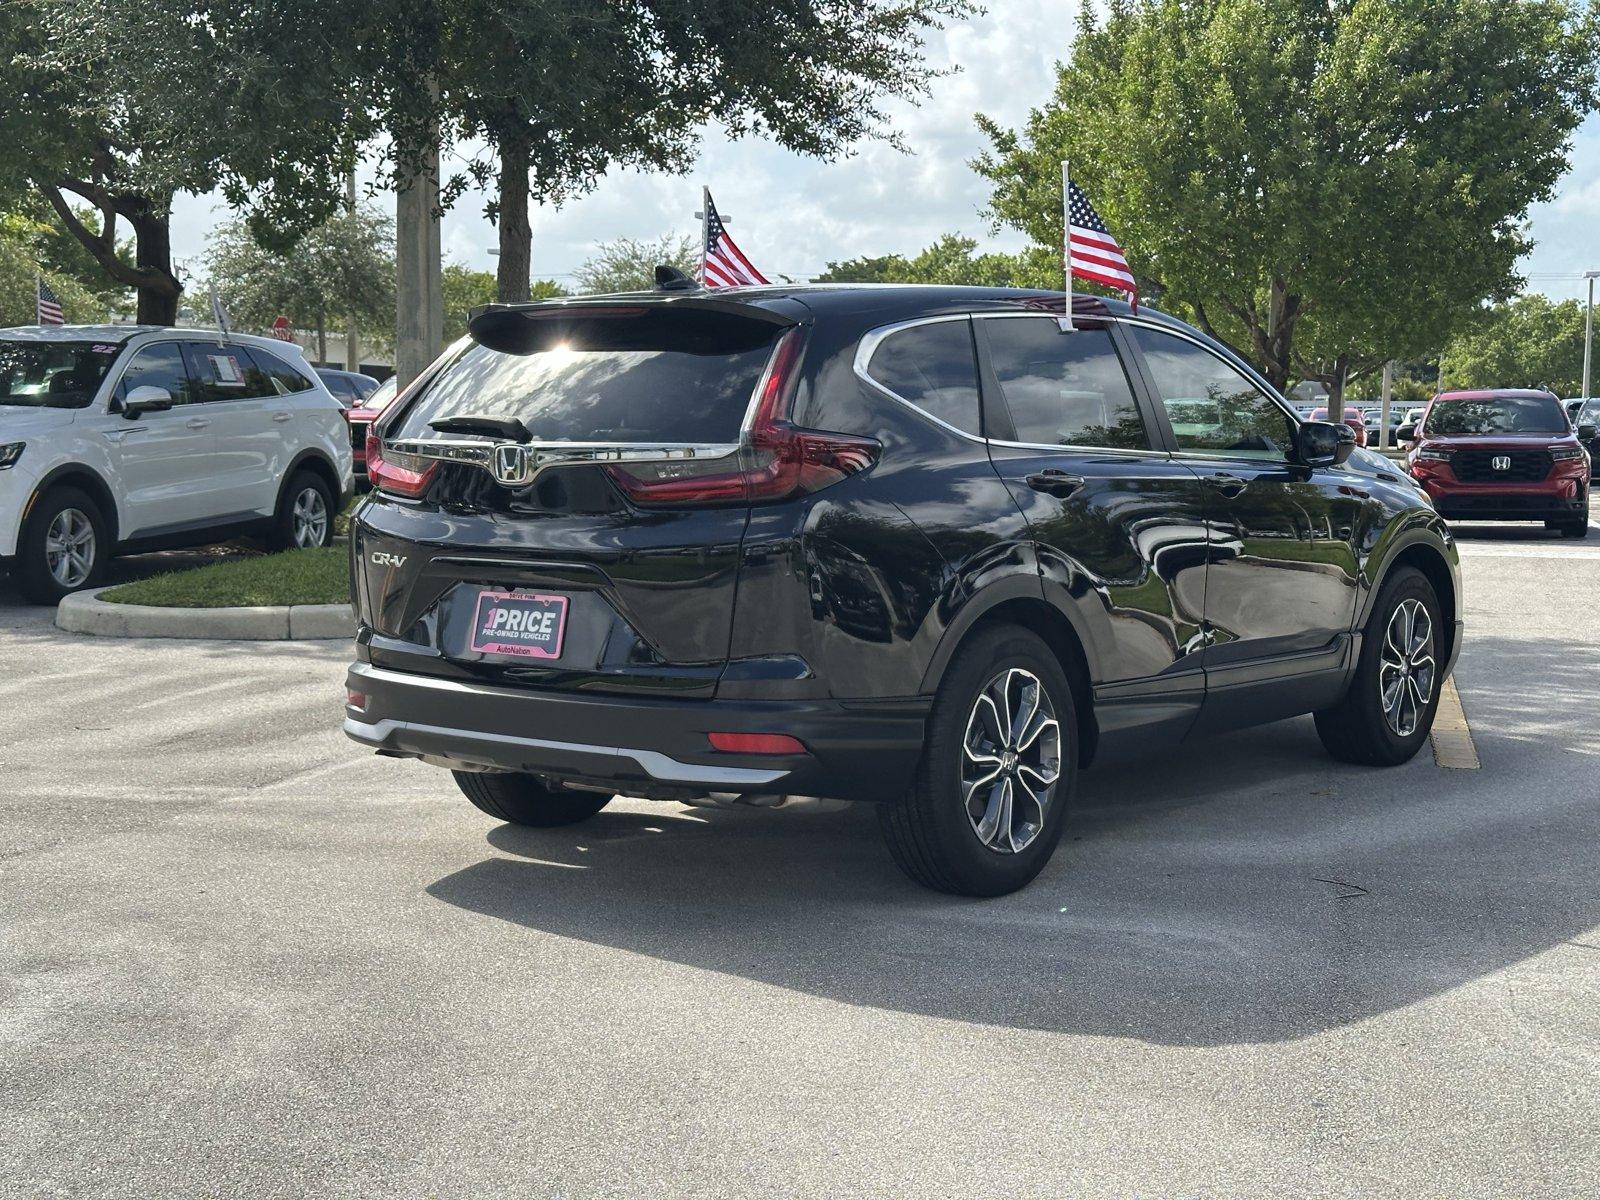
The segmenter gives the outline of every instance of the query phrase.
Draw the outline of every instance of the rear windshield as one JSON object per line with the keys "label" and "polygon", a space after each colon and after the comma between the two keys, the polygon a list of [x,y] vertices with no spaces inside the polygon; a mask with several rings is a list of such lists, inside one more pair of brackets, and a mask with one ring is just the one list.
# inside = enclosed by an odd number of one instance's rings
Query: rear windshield
{"label": "rear windshield", "polygon": [[1436,400],[1426,419],[1426,433],[1438,435],[1545,434],[1564,434],[1570,430],[1570,425],[1561,406],[1553,396],[1538,397],[1502,397]]}
{"label": "rear windshield", "polygon": [[718,443],[737,442],[743,419],[781,328],[765,321],[692,311],[664,316],[658,312],[607,319],[529,319],[529,332],[497,328],[489,338],[497,348],[475,343],[453,362],[386,434],[393,440],[449,437],[430,428],[430,422],[449,417],[474,416],[517,419],[540,441]]}
{"label": "rear windshield", "polygon": [[110,343],[59,341],[20,341],[0,340],[0,405],[75,409],[89,406],[121,347]]}

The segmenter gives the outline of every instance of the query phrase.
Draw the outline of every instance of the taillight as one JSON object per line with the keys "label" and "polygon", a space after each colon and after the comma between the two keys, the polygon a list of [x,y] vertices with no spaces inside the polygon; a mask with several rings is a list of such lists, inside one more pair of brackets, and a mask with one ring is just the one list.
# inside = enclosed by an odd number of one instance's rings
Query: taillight
{"label": "taillight", "polygon": [[775,501],[815,492],[872,466],[882,448],[875,439],[800,427],[788,420],[803,332],[796,327],[782,335],[763,383],[749,434],[737,454],[709,460],[678,460],[607,467],[608,473],[630,501],[642,505],[673,505]]}
{"label": "taillight", "polygon": [[425,493],[439,465],[437,460],[426,459],[420,456],[386,451],[379,436],[369,428],[365,446],[365,455],[368,478],[373,487],[388,493],[409,498],[417,498]]}

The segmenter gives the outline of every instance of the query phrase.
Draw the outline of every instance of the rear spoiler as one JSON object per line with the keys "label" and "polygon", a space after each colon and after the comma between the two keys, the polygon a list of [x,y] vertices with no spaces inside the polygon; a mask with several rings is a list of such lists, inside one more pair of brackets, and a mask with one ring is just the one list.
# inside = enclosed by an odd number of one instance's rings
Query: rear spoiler
{"label": "rear spoiler", "polygon": [[556,341],[564,341],[577,334],[601,332],[603,337],[610,322],[641,318],[651,325],[680,315],[693,325],[697,314],[708,325],[719,324],[717,317],[759,322],[782,329],[807,322],[805,307],[790,300],[782,303],[791,312],[734,298],[719,298],[704,292],[666,294],[656,293],[628,294],[535,302],[527,304],[490,304],[473,307],[469,312],[468,335],[485,348],[506,353],[530,353]]}

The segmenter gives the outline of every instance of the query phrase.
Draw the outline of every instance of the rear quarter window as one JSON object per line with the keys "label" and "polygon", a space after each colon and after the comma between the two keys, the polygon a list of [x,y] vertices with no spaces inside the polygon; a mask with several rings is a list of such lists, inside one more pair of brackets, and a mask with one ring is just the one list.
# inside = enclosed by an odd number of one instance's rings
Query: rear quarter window
{"label": "rear quarter window", "polygon": [[866,369],[869,377],[889,392],[943,422],[973,436],[980,436],[981,426],[976,354],[970,319],[956,319],[917,325],[887,334],[873,350]]}

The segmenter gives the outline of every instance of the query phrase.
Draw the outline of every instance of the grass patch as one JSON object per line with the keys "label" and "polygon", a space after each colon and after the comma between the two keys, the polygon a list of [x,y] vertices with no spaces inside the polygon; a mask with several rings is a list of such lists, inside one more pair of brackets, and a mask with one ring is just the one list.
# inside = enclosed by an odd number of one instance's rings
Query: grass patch
{"label": "grass patch", "polygon": [[191,608],[343,603],[350,601],[348,551],[342,546],[298,550],[224,562],[178,571],[115,587],[99,598],[114,603]]}

